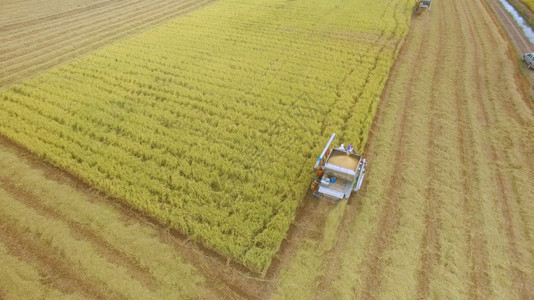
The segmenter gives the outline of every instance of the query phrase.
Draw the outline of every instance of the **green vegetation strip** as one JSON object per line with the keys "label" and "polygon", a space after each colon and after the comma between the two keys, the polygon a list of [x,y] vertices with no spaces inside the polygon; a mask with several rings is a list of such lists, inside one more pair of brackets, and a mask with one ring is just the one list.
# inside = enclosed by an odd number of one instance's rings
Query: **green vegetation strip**
{"label": "green vegetation strip", "polygon": [[326,138],[333,132],[338,133],[340,143],[352,143],[359,151],[363,149],[380,94],[396,54],[398,42],[405,37],[408,25],[406,1],[355,1],[295,0],[255,1],[223,0],[207,8],[116,44],[0,92],[0,133],[105,192],[122,199],[135,208],[192,237],[206,246],[256,271],[265,272],[279,248],[310,181],[309,171]]}
{"label": "green vegetation strip", "polygon": [[530,9],[532,11],[534,11],[534,0],[519,0],[522,2],[527,5]]}

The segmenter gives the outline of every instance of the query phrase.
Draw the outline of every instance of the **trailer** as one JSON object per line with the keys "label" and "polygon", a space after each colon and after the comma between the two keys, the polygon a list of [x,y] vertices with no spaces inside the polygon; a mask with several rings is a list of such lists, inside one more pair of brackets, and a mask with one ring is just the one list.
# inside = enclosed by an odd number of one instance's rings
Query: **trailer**
{"label": "trailer", "polygon": [[323,151],[316,161],[314,168],[314,172],[315,176],[311,185],[313,196],[338,204],[340,200],[349,198],[352,192],[357,192],[361,187],[365,175],[365,171],[367,164],[367,160],[361,155],[357,154],[351,144],[345,149],[343,144],[337,148],[329,148],[335,137],[335,133],[333,133],[330,138]]}

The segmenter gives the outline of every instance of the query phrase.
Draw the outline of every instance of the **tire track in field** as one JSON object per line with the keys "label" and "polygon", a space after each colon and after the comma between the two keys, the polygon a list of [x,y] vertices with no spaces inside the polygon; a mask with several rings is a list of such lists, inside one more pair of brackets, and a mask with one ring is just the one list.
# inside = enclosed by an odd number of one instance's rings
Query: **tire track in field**
{"label": "tire track in field", "polygon": [[[512,200],[509,195],[513,195],[513,191],[511,187],[511,183],[506,179],[498,165],[494,163],[490,163],[494,172],[493,178],[496,195],[494,196],[495,200],[500,208],[504,223],[504,228],[508,242],[508,247],[514,263],[510,266],[514,279],[512,282],[516,285],[516,289],[522,299],[529,299],[534,297],[533,284],[528,276],[518,267],[524,265],[524,259],[519,248],[517,240],[521,237],[522,232],[517,232],[512,211]],[[496,49],[498,44],[496,38],[488,31],[481,32],[478,27],[474,27],[477,32],[477,36],[486,36],[486,40],[490,42],[490,45],[484,49],[482,54],[477,56],[479,63],[486,68],[484,74],[486,80],[477,80],[475,87],[478,95],[485,95],[491,88],[491,83],[500,79],[491,80],[487,77],[493,76],[494,68],[488,69],[488,65],[483,59],[485,55],[491,53],[492,49]],[[478,99],[476,103],[483,116],[481,125],[486,128],[491,128],[498,124],[497,115],[500,109],[496,106],[500,104],[504,105],[505,110],[510,114],[514,111],[506,108],[509,104],[502,102],[497,103],[494,101],[483,101],[482,97],[474,97]],[[504,157],[496,148],[492,143],[490,136],[486,138],[488,157],[494,162],[505,161],[508,166],[512,163]],[[482,7],[474,8],[470,6],[471,19],[476,20],[472,10],[484,10],[487,14],[488,10]],[[482,87],[482,82],[485,82],[485,87]],[[475,5],[472,3],[467,3],[467,5]],[[500,64],[504,63],[501,59]],[[479,3],[479,6],[484,5]]]}
{"label": "tire track in field", "polygon": [[86,226],[72,219],[41,203],[40,199],[34,195],[20,188],[8,178],[2,178],[0,175],[0,186],[10,194],[16,197],[17,200],[34,209],[42,215],[49,218],[63,222],[70,228],[74,238],[81,239],[89,241],[96,251],[104,258],[114,264],[122,266],[129,270],[130,275],[150,290],[155,291],[157,284],[156,279],[151,276],[148,269],[142,267],[126,253],[114,247],[106,241],[101,239],[98,235]]}
{"label": "tire track in field", "polygon": [[[410,129],[408,125],[409,121],[409,114],[412,104],[412,88],[407,85],[404,99],[402,101],[401,111],[395,135],[397,138],[394,144],[401,146],[394,154],[394,163],[389,181],[389,187],[385,193],[387,201],[383,207],[374,239],[371,241],[366,254],[366,271],[364,276],[362,289],[358,298],[366,299],[373,298],[377,298],[381,279],[380,277],[384,267],[384,263],[381,258],[390,245],[391,238],[399,225],[399,220],[398,209],[401,200],[398,187],[402,185],[402,165],[404,161],[404,147],[405,143],[402,142],[409,134]],[[413,64],[410,78],[407,82],[415,82],[418,66],[417,62]],[[424,39],[421,39],[421,43],[417,48],[417,53],[414,57],[421,57],[425,49]],[[376,120],[377,124],[382,117],[383,111],[379,108]],[[409,56],[413,54],[401,53],[398,57]],[[381,107],[387,107],[387,100],[381,103]],[[370,161],[371,159],[373,150],[372,145],[369,152]],[[359,291],[354,290],[354,294],[357,295]],[[407,38],[406,44],[411,41]],[[383,99],[388,99],[387,94]]]}
{"label": "tire track in field", "polygon": [[[458,130],[458,143],[460,147],[460,158],[462,167],[462,171],[463,210],[465,211],[467,227],[465,232],[468,248],[467,256],[472,264],[469,276],[471,282],[470,287],[470,298],[483,299],[487,299],[491,296],[490,285],[490,281],[488,277],[488,254],[483,232],[483,226],[480,206],[474,203],[476,199],[482,199],[480,195],[476,195],[473,188],[481,184],[477,182],[475,168],[469,163],[475,161],[475,154],[470,149],[470,144],[474,142],[470,134],[473,130],[473,125],[466,114],[468,108],[465,100],[461,100],[467,95],[466,84],[469,81],[465,74],[469,71],[458,67],[456,77],[455,101],[456,111],[456,122]],[[462,17],[467,22],[454,22],[459,25],[456,32],[463,32],[463,23],[467,25],[468,36],[471,41],[475,41],[473,44],[473,56],[476,62],[475,64],[470,64],[466,57],[467,48],[457,48],[461,59],[459,65],[471,69],[470,75],[473,72],[475,85],[480,85],[481,80],[480,76],[479,69],[483,64],[481,58],[483,54],[476,39],[473,26],[473,19],[467,16],[464,10],[460,10],[455,6],[453,6],[454,11],[453,15]],[[466,35],[461,34],[462,44],[469,45]],[[464,126],[471,129],[466,133]],[[480,89],[476,94],[482,96]]]}
{"label": "tire track in field", "polygon": [[[519,235],[516,231],[516,227],[514,223],[514,218],[511,211],[511,200],[508,195],[511,194],[510,187],[503,177],[502,173],[503,172],[497,169],[494,176],[498,195],[497,196],[502,215],[503,215],[506,234],[508,241],[508,247],[513,259],[514,264],[511,265],[512,272],[514,278],[513,283],[515,284],[521,298],[524,299],[530,299],[534,298],[534,286],[532,280],[528,278],[526,274],[520,269],[520,266],[524,266],[524,258],[518,248],[518,244],[517,240]],[[491,156],[494,161],[499,161],[502,159],[500,155],[496,153],[495,149],[491,146]]]}
{"label": "tire track in field", "polygon": [[[432,159],[436,158],[437,146],[434,140],[439,133],[438,127],[436,121],[440,117],[436,112],[436,104],[438,92],[436,86],[431,89],[430,99],[431,103],[430,107],[431,113],[430,123],[428,127],[430,132],[427,146],[429,159],[428,160],[427,172],[429,180],[426,188],[427,208],[424,222],[425,224],[421,247],[421,262],[422,262],[417,285],[417,297],[425,299],[429,297],[430,289],[430,284],[435,267],[438,263],[440,246],[440,219],[439,215],[440,207],[440,201],[434,193],[434,184],[440,184],[435,182],[436,166],[436,162]],[[439,41],[438,52],[434,57],[443,57],[443,51],[447,34],[444,15],[442,10],[438,7],[439,11],[434,10],[433,17],[437,12],[439,20]],[[432,79],[432,83],[438,83],[441,73],[439,66],[434,66],[434,71]],[[423,17],[429,18],[430,16],[426,15]],[[433,22],[437,22],[434,18]]]}
{"label": "tire track in field", "polygon": [[80,291],[88,297],[96,299],[109,299],[111,295],[106,295],[98,287],[70,265],[54,254],[50,252],[49,246],[44,244],[41,240],[37,240],[28,233],[17,228],[2,218],[0,218],[0,241],[2,241],[11,255],[29,263],[37,266],[39,272],[44,279],[43,283],[51,286],[65,294],[69,294],[75,291]]}
{"label": "tire track in field", "polygon": [[[496,165],[495,168],[494,181],[497,194],[496,199],[500,207],[501,213],[503,217],[507,240],[508,240],[508,247],[514,263],[511,265],[512,273],[514,278],[513,283],[515,284],[521,298],[524,299],[530,299],[534,298],[534,283],[531,278],[530,280],[521,268],[525,266],[525,259],[519,250],[518,239],[521,239],[521,232],[517,232],[518,230],[514,220],[515,218],[512,212],[513,201],[510,197],[513,193],[509,180],[506,180],[501,170]],[[503,155],[495,150],[495,149],[492,145],[489,150],[491,159],[494,161],[504,161]]]}

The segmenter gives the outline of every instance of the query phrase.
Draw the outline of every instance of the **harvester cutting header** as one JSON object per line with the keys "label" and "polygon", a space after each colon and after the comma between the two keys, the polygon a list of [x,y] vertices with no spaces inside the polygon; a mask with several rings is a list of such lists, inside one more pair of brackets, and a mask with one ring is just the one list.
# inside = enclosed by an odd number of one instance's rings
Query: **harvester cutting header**
{"label": "harvester cutting header", "polygon": [[349,198],[352,192],[360,189],[365,174],[365,170],[367,163],[366,159],[362,156],[356,153],[352,145],[348,145],[346,150],[343,144],[340,147],[331,149],[330,146],[335,136],[334,132],[317,161],[314,167],[315,176],[311,186],[314,196],[337,204],[340,200]]}

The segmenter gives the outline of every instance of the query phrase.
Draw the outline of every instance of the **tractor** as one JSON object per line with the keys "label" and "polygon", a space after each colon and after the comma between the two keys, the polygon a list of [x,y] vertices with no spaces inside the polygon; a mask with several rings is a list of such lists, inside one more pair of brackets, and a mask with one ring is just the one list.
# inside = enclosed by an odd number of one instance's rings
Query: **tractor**
{"label": "tractor", "polygon": [[431,10],[432,0],[416,0],[413,10],[414,13],[416,14],[420,14],[425,11],[427,10],[429,11]]}
{"label": "tractor", "polygon": [[340,200],[349,198],[352,192],[357,192],[361,187],[365,174],[365,169],[367,165],[367,161],[363,156],[356,153],[351,144],[345,149],[343,144],[337,148],[329,148],[335,136],[334,132],[315,164],[314,169],[314,178],[311,187],[313,196],[338,204]]}

